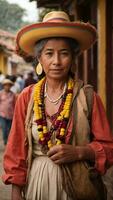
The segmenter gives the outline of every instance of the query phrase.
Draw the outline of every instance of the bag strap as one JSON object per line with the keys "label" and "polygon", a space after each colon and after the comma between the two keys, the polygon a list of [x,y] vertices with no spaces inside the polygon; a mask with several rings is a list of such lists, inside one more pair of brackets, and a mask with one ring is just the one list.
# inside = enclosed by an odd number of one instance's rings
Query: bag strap
{"label": "bag strap", "polygon": [[[76,126],[77,120],[77,115],[78,117],[77,112],[78,112],[77,109],[77,97],[79,94],[81,89],[83,89],[84,94],[85,94],[88,111],[88,115],[87,116],[89,124],[90,127],[91,125],[91,118],[92,114],[93,100],[93,95],[94,89],[93,91],[93,86],[89,85],[86,85],[82,84],[80,88],[79,86],[79,88],[76,95],[75,96],[73,100],[72,109],[72,116],[74,112],[74,116],[73,119],[74,119],[73,123],[73,127],[71,136],[69,140],[69,143],[72,143],[74,135],[75,135]],[[91,138],[90,139],[91,141]]]}
{"label": "bag strap", "polygon": [[88,108],[88,115],[89,125],[91,122],[92,115],[93,101],[93,95],[94,93],[93,86],[88,84],[86,86],[85,84],[83,88],[86,98],[86,100]]}

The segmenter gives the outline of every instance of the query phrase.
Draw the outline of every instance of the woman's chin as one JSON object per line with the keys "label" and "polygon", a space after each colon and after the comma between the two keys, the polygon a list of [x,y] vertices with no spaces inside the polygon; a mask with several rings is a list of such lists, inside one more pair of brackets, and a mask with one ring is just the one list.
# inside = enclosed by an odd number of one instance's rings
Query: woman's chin
{"label": "woman's chin", "polygon": [[51,79],[58,80],[62,80],[62,81],[68,76],[62,76],[61,74],[59,75],[54,75],[50,76]]}
{"label": "woman's chin", "polygon": [[50,75],[47,77],[51,78],[59,80],[57,79],[61,80],[59,79],[64,79],[69,75],[67,74],[62,74],[62,72],[60,73],[55,72],[55,73],[48,74]]}

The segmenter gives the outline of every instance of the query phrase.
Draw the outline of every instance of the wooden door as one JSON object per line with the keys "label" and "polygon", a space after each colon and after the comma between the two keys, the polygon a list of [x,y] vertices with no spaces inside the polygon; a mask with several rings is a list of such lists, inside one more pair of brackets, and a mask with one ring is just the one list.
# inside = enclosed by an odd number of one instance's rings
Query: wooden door
{"label": "wooden door", "polygon": [[[97,58],[97,43],[95,43],[95,45],[81,56],[78,62],[78,74],[81,79],[85,81],[83,82],[90,84],[94,86],[94,90],[97,91],[98,86],[97,79]],[[78,3],[77,8],[77,12],[78,18],[79,20],[83,20],[85,22],[89,22],[95,26],[96,28],[97,24],[97,0],[93,1],[84,1],[84,3]]]}
{"label": "wooden door", "polygon": [[107,110],[108,118],[112,129],[113,131],[113,1],[111,0],[107,1],[106,0],[106,5],[107,5],[106,9],[107,15],[106,14],[107,18],[107,35],[106,33],[107,37],[106,39],[107,45],[107,57],[106,74],[106,88],[107,104]]}

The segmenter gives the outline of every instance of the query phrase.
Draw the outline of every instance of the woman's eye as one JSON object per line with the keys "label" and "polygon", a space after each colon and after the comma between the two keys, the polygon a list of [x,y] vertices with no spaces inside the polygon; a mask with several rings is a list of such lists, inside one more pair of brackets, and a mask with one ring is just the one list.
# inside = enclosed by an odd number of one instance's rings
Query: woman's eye
{"label": "woman's eye", "polygon": [[69,52],[61,52],[61,55],[68,56],[69,54]]}
{"label": "woman's eye", "polygon": [[63,55],[68,55],[68,52],[62,52]]}
{"label": "woman's eye", "polygon": [[46,52],[45,55],[51,56],[52,54],[52,52]]}

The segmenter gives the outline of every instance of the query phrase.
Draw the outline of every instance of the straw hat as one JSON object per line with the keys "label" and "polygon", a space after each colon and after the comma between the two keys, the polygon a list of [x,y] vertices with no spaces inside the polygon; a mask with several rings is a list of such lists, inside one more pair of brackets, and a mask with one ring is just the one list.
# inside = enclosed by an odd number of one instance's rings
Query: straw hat
{"label": "straw hat", "polygon": [[97,33],[95,27],[88,23],[86,23],[78,21],[72,22],[70,21],[68,16],[65,12],[61,11],[53,11],[44,16],[43,22],[42,22],[29,25],[21,29],[18,33],[16,39],[17,48],[16,49],[18,54],[25,55],[33,56],[34,54],[34,47],[37,41],[38,41],[45,38],[58,37],[65,37],[72,38],[79,42],[80,46],[80,50],[81,52],[85,50],[90,48],[92,44],[96,41],[97,37]]}
{"label": "straw hat", "polygon": [[4,85],[8,84],[12,86],[14,83],[12,81],[8,79],[4,79],[2,83]]}

